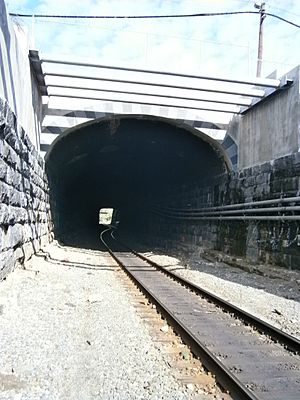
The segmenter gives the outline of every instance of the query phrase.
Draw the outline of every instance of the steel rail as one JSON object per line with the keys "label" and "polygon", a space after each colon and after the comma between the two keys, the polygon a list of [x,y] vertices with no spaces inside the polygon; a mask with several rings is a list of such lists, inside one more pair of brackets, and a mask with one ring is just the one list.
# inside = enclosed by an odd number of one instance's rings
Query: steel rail
{"label": "steel rail", "polygon": [[266,334],[274,340],[279,342],[285,346],[289,350],[296,353],[300,353],[300,340],[285,332],[279,329],[257,317],[245,311],[208,291],[193,283],[173,272],[169,271],[165,268],[138,254],[138,256],[157,268],[161,270],[168,275],[182,284],[196,293],[212,301],[223,309],[230,313],[233,313],[238,316],[238,318],[249,324],[253,327],[257,329],[261,333]]}
{"label": "steel rail", "polygon": [[228,94],[249,97],[260,98],[264,98],[265,94],[264,90],[259,89],[237,90],[225,90],[209,88],[201,88],[192,86],[168,84],[164,83],[150,82],[122,79],[113,78],[93,77],[84,75],[80,75],[72,73],[66,73],[52,72],[44,72],[44,76],[54,76],[66,78],[71,78],[88,80],[95,81],[102,81],[124,83],[128,83],[132,84],[148,86],[157,87],[170,88],[190,90],[206,92],[211,93]]}
{"label": "steel rail", "polygon": [[44,56],[39,60],[32,60],[37,62],[68,65],[88,67],[98,68],[111,70],[132,72],[139,73],[143,73],[157,75],[170,76],[184,78],[188,78],[197,79],[220,82],[245,85],[260,86],[272,88],[278,88],[280,85],[280,80],[276,79],[265,78],[247,79],[243,80],[228,78],[224,78],[201,75],[186,74],[154,70],[141,69],[133,68],[112,66],[100,64],[89,62],[78,62],[64,59],[60,57],[60,59],[56,59],[49,57]]}
{"label": "steel rail", "polygon": [[196,337],[184,325],[159,299],[152,291],[145,287],[141,281],[133,275],[116,254],[112,251],[110,247],[103,238],[103,236],[106,232],[111,231],[111,227],[101,233],[100,238],[105,247],[113,258],[125,272],[136,284],[165,317],[168,321],[180,335],[186,344],[190,346],[192,352],[201,359],[201,361],[205,367],[215,375],[218,382],[221,386],[229,391],[234,400],[259,400],[259,398],[237,379],[235,375]]}
{"label": "steel rail", "polygon": [[118,103],[122,103],[142,105],[155,106],[162,107],[175,108],[193,110],[201,110],[218,112],[234,114],[239,112],[239,110],[232,110],[226,109],[228,110],[217,109],[205,107],[195,107],[185,106],[170,104],[157,103],[153,103],[138,101],[133,101],[107,98],[99,97],[92,97],[76,95],[59,94],[55,93],[49,93],[49,97],[71,98],[76,99],[81,99],[99,101],[106,101]]}
{"label": "steel rail", "polygon": [[87,87],[76,85],[54,84],[49,83],[45,86],[48,88],[52,87],[57,88],[61,88],[81,90],[89,90],[99,92],[103,92],[125,94],[133,95],[150,96],[164,98],[184,100],[195,101],[199,101],[215,103],[226,104],[231,105],[250,106],[252,102],[250,99],[239,99],[236,101],[231,100],[211,99],[205,99],[204,97],[200,98],[192,97],[178,96],[162,94],[153,93],[145,92],[141,92],[121,90],[110,89],[96,88]]}
{"label": "steel rail", "polygon": [[296,353],[300,353],[300,340],[285,332],[277,328],[257,317],[247,312],[207,290],[182,277],[176,273],[169,270],[132,249],[114,237],[113,232],[112,233],[112,237],[122,245],[126,249],[159,270],[197,294],[207,299],[220,307],[227,312],[232,313],[238,316],[238,318],[249,324],[260,332],[268,335],[274,340],[279,342],[285,346],[289,350]]}

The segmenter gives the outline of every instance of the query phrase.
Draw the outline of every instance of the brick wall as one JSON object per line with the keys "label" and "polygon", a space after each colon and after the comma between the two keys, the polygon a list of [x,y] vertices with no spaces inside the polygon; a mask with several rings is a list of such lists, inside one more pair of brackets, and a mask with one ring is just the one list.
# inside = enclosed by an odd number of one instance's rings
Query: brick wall
{"label": "brick wall", "polygon": [[44,163],[25,132],[18,124],[15,116],[5,101],[0,99],[0,280],[15,267],[17,262],[23,262],[39,249],[41,245],[49,241],[51,229],[51,221],[47,180],[44,171]]}

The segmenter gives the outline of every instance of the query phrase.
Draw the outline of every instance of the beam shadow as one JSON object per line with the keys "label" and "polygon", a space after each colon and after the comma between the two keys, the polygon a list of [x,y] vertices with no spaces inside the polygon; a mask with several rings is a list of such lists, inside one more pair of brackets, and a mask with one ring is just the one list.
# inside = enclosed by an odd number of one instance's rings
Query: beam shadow
{"label": "beam shadow", "polygon": [[95,266],[94,264],[74,262],[66,261],[54,258],[47,254],[47,253],[43,254],[37,253],[36,256],[44,258],[47,261],[53,264],[57,265],[61,265],[69,267],[85,269],[97,271],[98,270],[104,271],[103,270],[109,271],[113,271],[119,267],[117,266]]}

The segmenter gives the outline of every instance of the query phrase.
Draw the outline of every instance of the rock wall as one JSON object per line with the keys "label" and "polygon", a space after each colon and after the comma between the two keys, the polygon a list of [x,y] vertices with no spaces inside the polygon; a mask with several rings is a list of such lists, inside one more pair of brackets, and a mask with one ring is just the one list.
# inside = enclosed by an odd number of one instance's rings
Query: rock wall
{"label": "rock wall", "polygon": [[[205,184],[196,182],[188,186],[178,188],[159,206],[162,211],[159,215],[151,213],[147,222],[143,221],[152,240],[152,244],[161,245],[168,248],[183,248],[192,251],[201,251],[208,248],[218,250],[231,255],[244,257],[252,262],[263,262],[294,269],[300,269],[300,220],[282,220],[283,215],[299,215],[300,211],[265,212],[267,211],[253,213],[257,216],[268,215],[274,216],[274,220],[253,219],[227,220],[212,219],[202,220],[192,220],[166,217],[166,208],[187,210],[193,208],[211,207],[275,199],[295,197],[300,195],[300,152],[269,162],[220,176],[210,183]],[[281,206],[298,206],[300,202],[292,202]],[[274,204],[267,207],[275,207]]]}
{"label": "rock wall", "polygon": [[[294,211],[283,211],[277,214],[271,213],[277,217],[275,221],[264,220],[244,221],[234,224],[228,224],[220,223],[219,232],[219,248],[230,253],[236,254],[234,247],[238,243],[240,254],[245,256],[253,262],[260,261],[290,268],[300,269],[300,220],[285,220],[280,217],[288,214],[291,218],[295,215],[299,215],[299,211]],[[230,197],[232,193],[240,194],[242,199],[246,202],[295,197],[300,195],[300,153],[298,152],[291,155],[279,158],[273,161],[245,169],[234,175],[224,191]],[[300,202],[278,204],[284,206],[298,206]],[[265,212],[263,214],[269,214]]]}
{"label": "rock wall", "polygon": [[50,239],[51,235],[51,220],[47,179],[44,170],[44,163],[24,130],[17,122],[16,117],[5,100],[0,100],[0,280],[15,267],[17,261],[22,263]]}

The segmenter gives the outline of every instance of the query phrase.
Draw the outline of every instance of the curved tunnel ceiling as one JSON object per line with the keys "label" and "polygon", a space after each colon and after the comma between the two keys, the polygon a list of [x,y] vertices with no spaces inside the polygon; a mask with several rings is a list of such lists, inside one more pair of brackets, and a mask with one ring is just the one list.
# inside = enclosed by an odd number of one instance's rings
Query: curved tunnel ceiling
{"label": "curved tunnel ceiling", "polygon": [[205,135],[201,138],[194,136],[191,132],[199,134],[196,130],[188,130],[177,126],[164,119],[126,116],[114,116],[114,118],[102,119],[81,125],[68,131],[54,142],[46,157],[46,170],[49,179],[52,211],[56,227],[60,231],[67,231],[79,226],[90,226],[100,207],[113,207],[130,213],[130,209],[137,209],[151,199],[163,199],[169,189],[190,182],[212,178],[226,170],[226,160],[217,144],[213,145]]}

